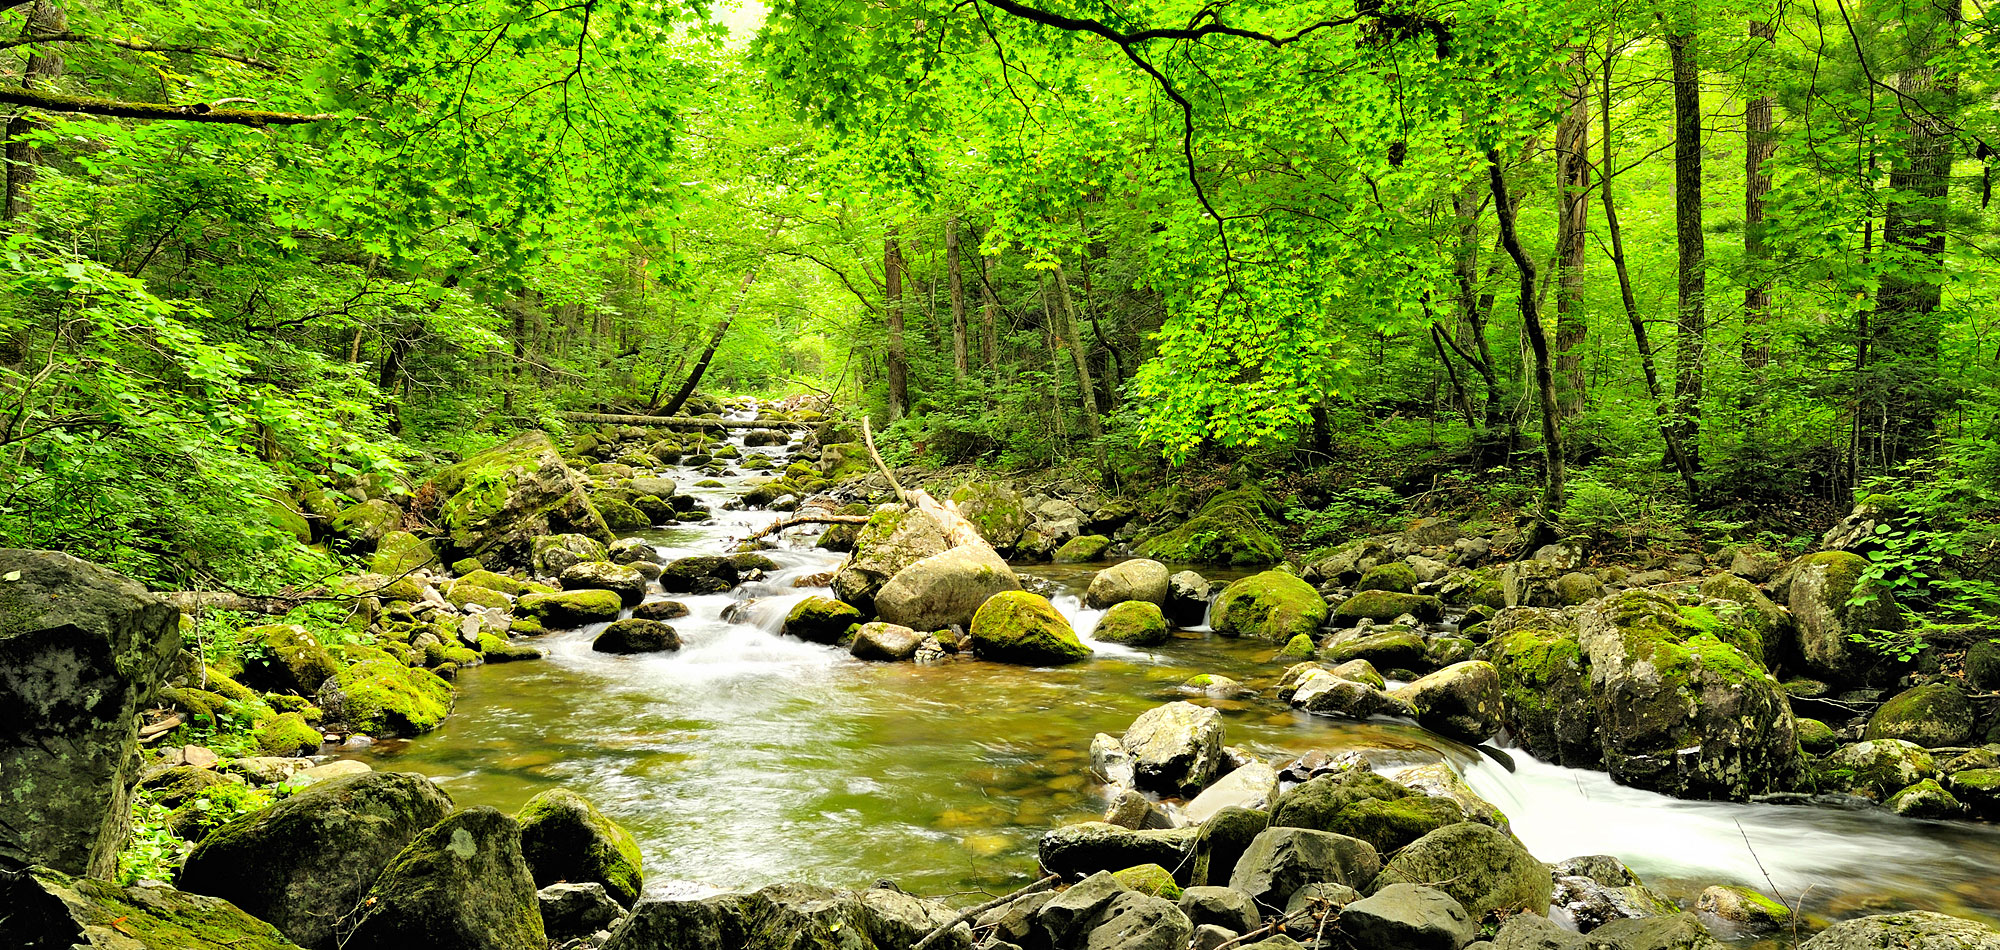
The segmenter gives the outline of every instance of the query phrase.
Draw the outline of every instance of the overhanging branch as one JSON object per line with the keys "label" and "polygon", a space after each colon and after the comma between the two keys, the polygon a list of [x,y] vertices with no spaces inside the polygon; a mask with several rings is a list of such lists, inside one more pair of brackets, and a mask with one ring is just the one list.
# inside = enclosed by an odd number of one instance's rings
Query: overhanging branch
{"label": "overhanging branch", "polygon": [[120,118],[198,122],[252,126],[295,125],[340,119],[336,114],[302,114],[214,107],[206,103],[180,105],[161,103],[141,103],[16,88],[0,88],[0,104],[20,106],[52,112]]}

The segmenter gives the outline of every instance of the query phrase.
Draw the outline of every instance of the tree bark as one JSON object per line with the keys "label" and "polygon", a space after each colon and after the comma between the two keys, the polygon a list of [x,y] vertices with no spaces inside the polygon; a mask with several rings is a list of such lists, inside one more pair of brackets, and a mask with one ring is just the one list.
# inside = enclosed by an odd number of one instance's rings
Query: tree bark
{"label": "tree bark", "polygon": [[[1063,268],[1058,264],[1053,271],[1057,294],[1056,306],[1050,309],[1057,322],[1057,329],[1065,346],[1070,350],[1079,380],[1080,394],[1088,434],[1094,439],[1102,438],[1103,432],[1088,355],[1076,325],[1073,297]],[[1101,457],[1103,451],[1101,444],[1096,450]]]}
{"label": "tree bark", "polygon": [[[1746,103],[1745,200],[1744,258],[1747,275],[1744,304],[1745,330],[1741,356],[1753,384],[1745,389],[1750,403],[1760,402],[1771,354],[1768,324],[1771,318],[1771,280],[1768,272],[1769,254],[1763,234],[1765,215],[1764,201],[1773,184],[1763,165],[1774,156],[1777,144],[1773,131],[1773,97],[1761,94]],[[1753,42],[1750,57],[1754,77],[1757,62],[1775,46],[1775,30],[1771,22],[1753,19],[1748,24],[1748,34]]]}
{"label": "tree bark", "polygon": [[1701,123],[1698,57],[1693,33],[1671,33],[1666,37],[1672,65],[1675,133],[1675,212],[1678,270],[1678,307],[1675,394],[1676,427],[1686,465],[1700,472],[1700,417],[1705,385],[1706,314],[1705,303],[1705,237],[1703,233]]}
{"label": "tree bark", "polygon": [[1524,251],[1516,233],[1514,212],[1506,187],[1503,167],[1498,151],[1489,151],[1487,158],[1489,182],[1497,217],[1501,243],[1514,262],[1519,276],[1518,298],[1524,329],[1534,356],[1534,374],[1539,397],[1545,460],[1545,486],[1542,500],[1543,516],[1552,519],[1559,515],[1566,498],[1566,475],[1560,427],[1561,420],[1555,386],[1549,341],[1541,320],[1534,262]]}
{"label": "tree bark", "polygon": [[997,368],[997,328],[999,305],[995,284],[999,254],[989,255],[981,253],[982,278],[980,288],[982,307],[982,360],[989,373]]}
{"label": "tree bark", "polygon": [[1589,133],[1590,119],[1589,81],[1583,48],[1576,49],[1568,67],[1578,75],[1571,106],[1557,125],[1554,144],[1558,179],[1558,227],[1555,252],[1558,267],[1556,293],[1557,326],[1555,342],[1559,406],[1565,418],[1579,414],[1584,406],[1586,392],[1581,353],[1588,333],[1588,319],[1583,307],[1588,200],[1590,187]]}
{"label": "tree bark", "polygon": [[889,418],[892,422],[901,419],[909,409],[904,331],[904,263],[896,232],[892,228],[885,239],[884,252],[885,314],[888,331],[887,375],[889,386]]}
{"label": "tree bark", "polygon": [[[27,189],[35,179],[40,158],[38,150],[23,139],[41,123],[37,117],[23,111],[7,123],[4,156],[7,165],[4,202],[4,218],[13,221],[28,211]],[[38,46],[30,54],[24,67],[21,88],[26,93],[39,93],[60,77],[64,69],[64,61],[61,55],[44,46]],[[66,31],[66,13],[56,0],[34,0],[29,8],[23,30],[24,35],[59,33]]]}
{"label": "tree bark", "polygon": [[1441,336],[1460,357],[1479,374],[1484,385],[1484,405],[1480,423],[1473,436],[1473,460],[1476,467],[1487,468],[1505,463],[1517,442],[1514,420],[1507,411],[1504,390],[1494,363],[1486,331],[1487,307],[1478,293],[1477,267],[1481,238],[1478,222],[1481,190],[1474,180],[1458,193],[1454,203],[1460,241],[1455,267],[1459,323],[1471,343],[1470,350],[1460,346],[1450,332]]}
{"label": "tree bark", "polygon": [[680,389],[660,412],[661,416],[674,417],[696,390],[712,359],[755,281],[758,273],[758,266],[753,264],[746,272],[734,301],[708,342],[707,346]]}
{"label": "tree bark", "polygon": [[956,380],[963,380],[969,371],[966,303],[961,268],[960,239],[960,223],[958,218],[952,217],[946,223],[945,246],[950,304],[952,319],[954,370]]}

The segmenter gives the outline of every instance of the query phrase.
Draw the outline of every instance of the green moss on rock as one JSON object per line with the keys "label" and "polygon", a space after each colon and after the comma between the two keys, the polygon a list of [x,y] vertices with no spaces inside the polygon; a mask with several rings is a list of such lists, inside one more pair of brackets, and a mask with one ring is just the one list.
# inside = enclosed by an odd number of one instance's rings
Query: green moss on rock
{"label": "green moss on rock", "polygon": [[322,734],[306,722],[299,712],[288,712],[259,722],[253,730],[254,738],[263,754],[274,756],[291,756],[309,754],[317,750],[322,742]]}
{"label": "green moss on rock", "polygon": [[578,627],[591,623],[616,619],[622,608],[621,596],[615,591],[592,589],[546,594],[532,594],[521,597],[515,604],[515,610],[520,615],[537,620],[549,627],[562,629]]}
{"label": "green moss on rock", "polygon": [[1971,701],[1961,689],[1953,684],[1939,682],[1916,687],[1898,694],[1876,710],[1869,719],[1864,736],[1865,740],[1900,739],[1928,748],[1963,745],[1973,737],[1977,715]]}
{"label": "green moss on rock", "polygon": [[970,632],[976,654],[984,659],[1035,666],[1067,664],[1086,658],[1092,653],[1076,636],[1067,620],[1044,597],[1024,591],[1007,591],[992,596],[975,613]]}
{"label": "green moss on rock", "polygon": [[1167,642],[1170,637],[1170,631],[1160,607],[1147,601],[1125,601],[1114,605],[1106,611],[1092,632],[1093,640],[1135,646],[1152,646]]}
{"label": "green moss on rock", "polygon": [[320,690],[319,704],[327,715],[357,731],[376,736],[415,736],[436,728],[449,715],[455,698],[450,684],[427,670],[411,668],[387,656],[363,660],[341,671]]}
{"label": "green moss on rock", "polygon": [[636,839],[582,796],[563,788],[540,793],[528,801],[516,816],[521,826],[521,846],[538,888],[564,881],[573,883],[594,882],[602,884],[613,899],[628,907],[637,901],[643,886],[642,857]]}
{"label": "green moss on rock", "polygon": [[1101,559],[1105,551],[1111,545],[1111,539],[1101,535],[1080,535],[1069,540],[1056,550],[1052,559],[1056,564],[1086,563]]}
{"label": "green moss on rock", "polygon": [[865,619],[858,609],[842,601],[822,596],[812,596],[799,601],[788,614],[783,628],[785,634],[810,642],[832,645],[840,642]]}
{"label": "green moss on rock", "polygon": [[1405,614],[1410,614],[1423,621],[1436,621],[1442,617],[1443,603],[1437,596],[1407,594],[1384,590],[1365,590],[1357,593],[1332,610],[1332,618],[1338,623],[1351,623],[1364,619],[1380,622],[1390,621]]}
{"label": "green moss on rock", "polygon": [[1301,635],[1313,636],[1327,619],[1328,609],[1324,600],[1313,587],[1292,574],[1281,571],[1267,571],[1231,583],[1215,601],[1211,611],[1211,623],[1215,631],[1226,636],[1248,636],[1284,644]]}
{"label": "green moss on rock", "polygon": [[1367,571],[1356,585],[1357,590],[1364,591],[1380,590],[1404,594],[1412,593],[1417,583],[1417,579],[1414,569],[1405,562],[1399,561],[1381,565]]}
{"label": "green moss on rock", "polygon": [[1220,564],[1248,566],[1277,563],[1283,556],[1283,548],[1273,532],[1273,526],[1282,513],[1282,508],[1267,494],[1256,488],[1241,488],[1217,494],[1203,505],[1199,512],[1177,528],[1148,539],[1138,546],[1137,556],[1168,562]]}

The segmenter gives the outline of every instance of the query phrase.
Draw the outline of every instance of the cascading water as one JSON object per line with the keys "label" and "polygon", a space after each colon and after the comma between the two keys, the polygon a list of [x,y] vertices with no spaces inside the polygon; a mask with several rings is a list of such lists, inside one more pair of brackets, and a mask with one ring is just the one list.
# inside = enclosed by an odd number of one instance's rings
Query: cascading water
{"label": "cascading water", "polygon": [[[834,569],[841,556],[789,541],[766,553],[781,569],[726,594],[669,597],[687,605],[690,615],[671,621],[685,644],[678,653],[632,656],[597,655],[589,644],[602,625],[540,637],[547,660],[467,670],[455,714],[438,733],[407,743],[383,742],[370,755],[380,767],[431,773],[459,802],[513,809],[537,792],[561,783],[590,797],[642,840],[651,893],[682,892],[689,884],[747,888],[790,879],[855,887],[886,876],[917,892],[998,891],[1033,878],[1035,841],[1052,826],[1097,815],[1104,804],[1086,752],[1094,732],[1119,733],[1146,708],[1184,697],[1176,687],[1194,673],[1221,673],[1267,692],[1284,667],[1269,662],[1275,647],[1188,630],[1165,646],[1142,650],[1095,642],[1091,661],[1037,671],[988,663],[872,664],[779,634],[785,614],[799,599],[828,590],[793,586],[800,578]],[[1685,899],[1714,882],[1750,884],[1836,917],[1906,905],[2000,917],[1992,867],[2000,864],[2000,835],[1983,825],[1907,821],[1879,812],[1678,801],[1614,785],[1604,774],[1557,768],[1515,751],[1515,773],[1413,726],[1313,718],[1266,699],[1194,699],[1223,711],[1229,742],[1264,757],[1370,748],[1378,769],[1445,759],[1509,816],[1514,831],[1544,861],[1600,852],[1617,855],[1670,895]],[[693,487],[710,476],[684,468],[676,480],[713,510],[713,521],[643,531],[664,559],[727,552],[780,515],[723,508],[752,484],[749,476],[722,476],[721,487]],[[1022,567],[1087,641],[1102,612],[1082,607],[1080,594],[1099,565]],[[748,598],[748,609],[724,621],[724,609]],[[782,449],[744,448],[745,456]]]}

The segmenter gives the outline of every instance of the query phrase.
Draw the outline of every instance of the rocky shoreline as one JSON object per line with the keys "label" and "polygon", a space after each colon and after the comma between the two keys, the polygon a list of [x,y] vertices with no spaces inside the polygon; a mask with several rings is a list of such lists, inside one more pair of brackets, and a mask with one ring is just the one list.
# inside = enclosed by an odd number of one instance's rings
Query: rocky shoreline
{"label": "rocky shoreline", "polygon": [[[1583,547],[1429,519],[1282,564],[1277,504],[1255,487],[1216,493],[1199,503],[1107,498],[1091,489],[932,479],[944,503],[876,504],[891,487],[836,426],[821,423],[787,459],[744,453],[728,439],[610,427],[579,436],[566,454],[534,432],[442,470],[407,498],[363,496],[325,509],[325,539],[371,566],[335,586],[355,609],[340,642],[295,622],[246,627],[222,662],[186,649],[172,604],[109,572],[53,552],[0,552],[0,600],[19,628],[5,631],[6,669],[65,670],[60,682],[6,682],[18,737],[0,775],[19,809],[0,845],[0,888],[23,946],[803,948],[981,947],[993,950],[1166,950],[1312,946],[1646,950],[1797,933],[1797,908],[1753,889],[1719,883],[1682,908],[1607,855],[1542,864],[1448,764],[1385,770],[1363,750],[1264,760],[1224,742],[1222,719],[1202,702],[1256,692],[1219,673],[1194,677],[1172,702],[1089,744],[1109,804],[1103,820],[1049,830],[1037,856],[1052,881],[971,915],[884,884],[855,892],[792,884],[692,900],[644,900],[637,845],[586,799],[557,789],[511,815],[454,803],[428,779],[304,757],[432,730],[450,714],[458,673],[480,663],[535,659],[545,631],[602,625],[592,646],[613,655],[679,650],[676,596],[723,592],[777,570],[755,539],[731,553],[667,560],[625,532],[711,516],[684,480],[765,471],[741,503],[825,523],[815,543],[848,557],[784,618],[784,633],[874,662],[1068,664],[1089,658],[1093,643],[1153,648],[1189,626],[1270,644],[1275,701],[1317,716],[1405,721],[1469,746],[1509,740],[1545,762],[1604,771],[1622,784],[1679,797],[1876,806],[1913,818],[1993,818],[2000,810],[2000,724],[1976,694],[2000,683],[2000,647],[1886,656],[1869,639],[1903,623],[1889,591],[1871,589],[1862,551],[1885,507],[1872,500],[1803,558],[1735,547],[1648,565],[1591,565]],[[1912,912],[1841,921],[1801,944],[1811,950],[1898,946],[2000,948],[2000,931],[1946,915]],[[186,850],[173,884],[112,885],[136,786]],[[1103,618],[1081,632],[1008,562],[1089,563],[1123,557],[1095,573],[1083,598]],[[239,721],[258,755],[219,756],[200,745],[177,744],[142,767],[141,740]],[[1168,563],[1275,567],[1222,584]],[[784,433],[759,429],[744,444],[785,445]],[[59,734],[75,744],[61,755],[34,750]]]}

